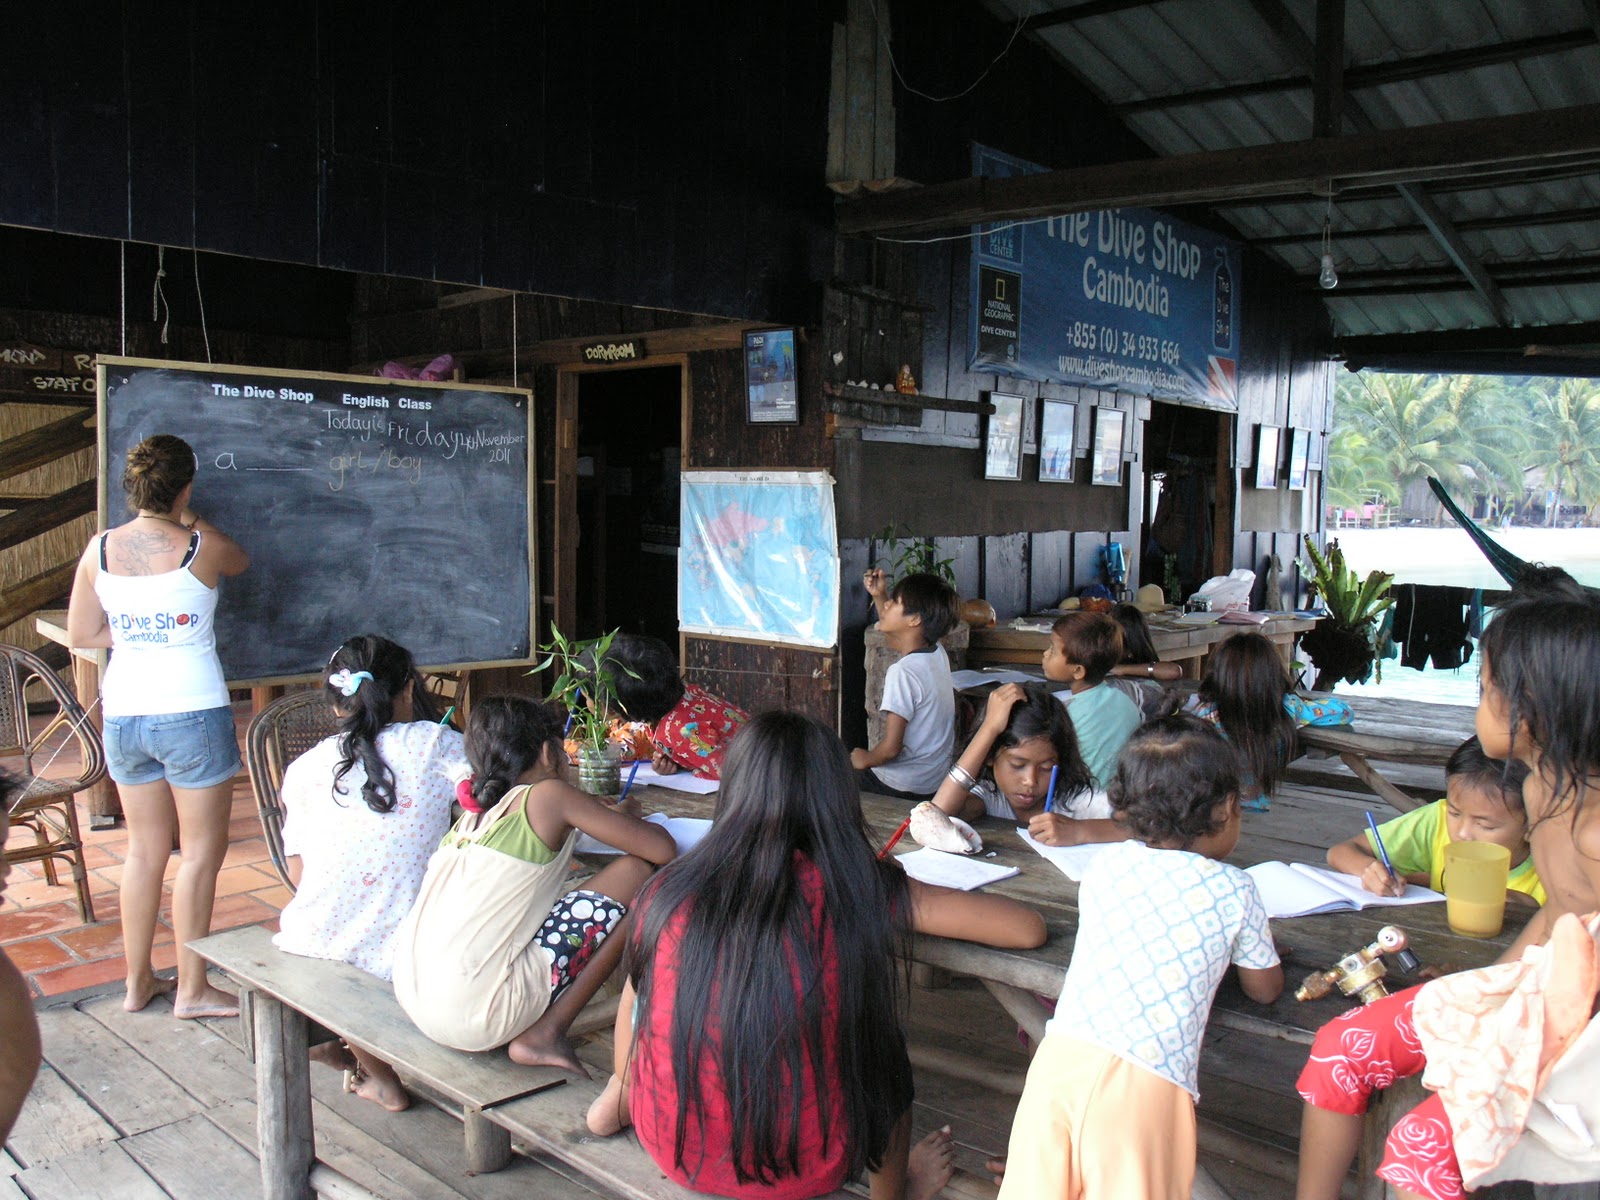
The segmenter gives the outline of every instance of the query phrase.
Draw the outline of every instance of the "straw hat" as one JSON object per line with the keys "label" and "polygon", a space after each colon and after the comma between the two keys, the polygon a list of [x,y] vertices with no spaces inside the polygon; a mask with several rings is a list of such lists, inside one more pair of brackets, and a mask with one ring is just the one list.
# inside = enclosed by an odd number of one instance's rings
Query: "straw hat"
{"label": "straw hat", "polygon": [[1139,588],[1133,600],[1134,605],[1143,612],[1150,613],[1161,611],[1167,607],[1162,587],[1152,584],[1147,584]]}

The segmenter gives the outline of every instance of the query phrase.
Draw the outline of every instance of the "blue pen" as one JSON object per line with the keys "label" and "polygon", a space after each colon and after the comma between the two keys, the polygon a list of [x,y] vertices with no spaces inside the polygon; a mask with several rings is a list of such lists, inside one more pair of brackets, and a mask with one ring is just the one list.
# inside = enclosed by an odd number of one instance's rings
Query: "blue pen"
{"label": "blue pen", "polygon": [[1365,814],[1370,833],[1381,861],[1392,878],[1398,882],[1398,878],[1380,834],[1377,822],[1369,810]]}
{"label": "blue pen", "polygon": [[1047,794],[1044,805],[1044,811],[1047,813],[1052,812],[1054,791],[1055,791],[1059,769],[1059,764],[1052,767]]}
{"label": "blue pen", "polygon": [[640,760],[636,759],[632,765],[626,782],[619,797],[618,803],[621,804],[625,799],[634,782],[636,776],[640,766]]}
{"label": "blue pen", "polygon": [[580,689],[575,689],[574,696],[574,708],[569,710],[569,714],[564,728],[563,739],[569,735],[575,716],[575,707],[577,703],[581,702],[582,694]]}

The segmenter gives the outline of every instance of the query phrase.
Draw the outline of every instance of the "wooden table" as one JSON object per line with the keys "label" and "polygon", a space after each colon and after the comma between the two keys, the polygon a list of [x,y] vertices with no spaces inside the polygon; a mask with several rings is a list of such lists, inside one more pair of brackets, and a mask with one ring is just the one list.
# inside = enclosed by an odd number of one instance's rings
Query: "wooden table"
{"label": "wooden table", "polygon": [[[1181,662],[1187,678],[1198,679],[1203,675],[1206,658],[1215,645],[1241,632],[1259,632],[1277,647],[1287,667],[1291,663],[1295,638],[1314,627],[1316,619],[1294,616],[1276,617],[1261,625],[1210,624],[1184,625],[1172,623],[1177,614],[1164,618],[1160,615],[1149,617],[1151,637],[1160,661]],[[1028,628],[1018,629],[1006,624],[971,631],[967,664],[972,667],[1024,663],[1037,666],[1049,642],[1049,618],[1040,618]]]}
{"label": "wooden table", "polygon": [[1371,764],[1371,760],[1443,767],[1461,743],[1475,732],[1475,707],[1398,699],[1343,696],[1355,715],[1348,725],[1300,728],[1299,738],[1301,746],[1334,752],[1363,783],[1400,812],[1411,811],[1423,804],[1383,778]]}

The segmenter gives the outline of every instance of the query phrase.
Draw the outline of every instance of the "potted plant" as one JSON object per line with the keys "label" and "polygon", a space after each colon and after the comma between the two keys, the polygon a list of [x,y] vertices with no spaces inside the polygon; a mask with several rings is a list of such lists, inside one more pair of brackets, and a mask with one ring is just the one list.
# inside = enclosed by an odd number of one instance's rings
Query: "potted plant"
{"label": "potted plant", "polygon": [[1311,578],[1311,587],[1329,614],[1301,638],[1301,647],[1313,659],[1317,669],[1313,690],[1330,691],[1336,682],[1364,683],[1371,675],[1376,658],[1376,632],[1380,617],[1395,601],[1389,593],[1394,575],[1374,570],[1362,581],[1347,565],[1337,539],[1331,540],[1321,553],[1308,534],[1303,540],[1309,563],[1299,564]]}
{"label": "potted plant", "polygon": [[550,642],[540,647],[547,657],[531,669],[530,675],[554,668],[556,675],[546,698],[564,706],[569,714],[568,738],[578,743],[577,774],[579,789],[597,796],[617,795],[621,792],[620,749],[610,739],[612,715],[624,712],[616,693],[610,667],[604,666],[607,653],[619,630],[613,630],[597,638],[585,640],[569,639],[552,625]]}

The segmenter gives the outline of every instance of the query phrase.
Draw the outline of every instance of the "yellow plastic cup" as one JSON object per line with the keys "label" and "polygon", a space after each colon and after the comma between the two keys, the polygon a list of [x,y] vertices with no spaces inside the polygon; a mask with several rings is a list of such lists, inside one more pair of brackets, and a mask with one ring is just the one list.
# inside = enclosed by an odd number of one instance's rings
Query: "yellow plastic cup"
{"label": "yellow plastic cup", "polygon": [[1510,850],[1492,842],[1451,842],[1445,847],[1442,883],[1447,905],[1447,921],[1452,931],[1463,936],[1486,938],[1497,936],[1502,929],[1510,864]]}

